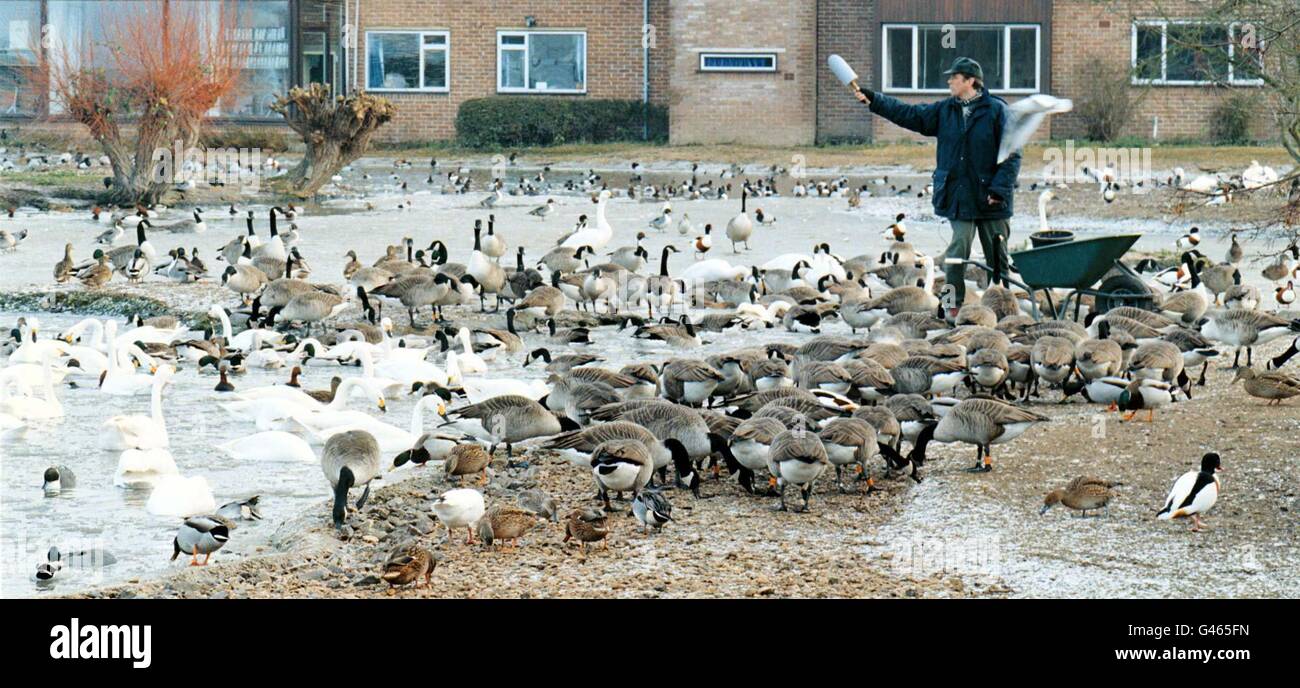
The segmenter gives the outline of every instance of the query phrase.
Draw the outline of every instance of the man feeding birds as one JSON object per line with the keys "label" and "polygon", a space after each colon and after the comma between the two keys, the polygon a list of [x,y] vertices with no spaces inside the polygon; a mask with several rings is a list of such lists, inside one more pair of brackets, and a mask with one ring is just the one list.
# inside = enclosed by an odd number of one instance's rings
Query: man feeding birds
{"label": "man feeding birds", "polygon": [[989,93],[983,82],[983,70],[977,61],[960,56],[945,73],[951,97],[930,104],[909,104],[881,93],[855,88],[856,99],[870,107],[871,111],[906,129],[937,138],[937,163],[933,178],[933,204],[936,214],[949,220],[952,227],[952,238],[945,257],[954,260],[945,266],[946,283],[954,286],[953,300],[944,302],[946,318],[953,321],[965,298],[965,265],[955,261],[969,259],[973,239],[978,235],[984,256],[994,270],[998,281],[1007,274],[1009,263],[1007,248],[1013,211],[1013,196],[1021,158],[1018,151],[1000,157],[999,148],[1011,115],[1006,101]]}

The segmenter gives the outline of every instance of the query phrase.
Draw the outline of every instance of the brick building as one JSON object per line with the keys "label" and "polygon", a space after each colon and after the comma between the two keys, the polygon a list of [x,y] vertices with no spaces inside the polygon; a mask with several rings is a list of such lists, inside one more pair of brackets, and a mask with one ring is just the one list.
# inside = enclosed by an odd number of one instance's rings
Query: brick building
{"label": "brick building", "polygon": [[[1011,101],[1037,91],[1078,99],[1086,90],[1084,70],[1096,61],[1131,73],[1130,89],[1138,105],[1124,134],[1157,139],[1205,138],[1217,105],[1230,94],[1259,92],[1259,81],[1217,55],[1177,48],[1189,31],[1231,52],[1240,40],[1238,25],[1214,27],[1178,20],[1206,10],[1197,0],[930,0],[417,0],[241,0],[238,39],[249,42],[253,53],[243,87],[212,113],[219,122],[276,124],[267,104],[292,84],[325,80],[341,92],[359,88],[382,93],[399,103],[399,115],[380,135],[384,140],[421,141],[452,138],[458,106],[467,99],[507,93],[546,98],[610,98],[644,100],[669,107],[671,142],[789,145],[844,141],[888,141],[913,138],[908,132],[866,113],[825,68],[827,55],[838,52],[856,67],[863,85],[916,103],[944,97],[943,71],[957,54],[981,61],[991,90]],[[8,0],[0,4],[0,119],[58,118],[27,76],[43,26],[94,45],[97,16],[120,5],[105,0]],[[1077,115],[1054,117],[1040,136],[1083,137],[1085,130]],[[155,11],[173,0],[143,0],[128,5],[135,11]],[[1257,135],[1269,138],[1269,122],[1259,117]]]}

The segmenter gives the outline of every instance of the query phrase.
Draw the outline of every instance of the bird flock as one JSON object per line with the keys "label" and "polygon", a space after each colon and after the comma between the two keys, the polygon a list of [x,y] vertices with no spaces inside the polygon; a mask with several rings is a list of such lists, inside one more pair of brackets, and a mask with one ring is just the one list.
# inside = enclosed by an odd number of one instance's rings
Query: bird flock
{"label": "bird flock", "polygon": [[[808,511],[823,484],[867,498],[885,479],[921,483],[931,442],[965,444],[975,451],[971,473],[994,471],[993,450],[1052,420],[1033,406],[1081,399],[1144,420],[1206,384],[1206,370],[1233,348],[1235,377],[1247,395],[1275,404],[1300,395],[1300,379],[1284,368],[1300,347],[1300,322],[1272,312],[1293,302],[1300,251],[1292,244],[1262,272],[1277,288],[1271,299],[1241,280],[1245,250],[1236,233],[1222,262],[1202,254],[1197,228],[1176,240],[1174,266],[1145,261],[1135,268],[1156,295],[1152,307],[1121,306],[1099,313],[1088,298],[1082,320],[1031,316],[1047,308],[1043,296],[997,284],[972,267],[965,302],[949,313],[941,304],[952,292],[932,257],[910,244],[903,213],[860,253],[845,257],[826,241],[755,264],[743,259],[778,220],[751,204],[776,193],[779,167],[731,192],[738,166],[701,182],[697,166],[682,184],[644,185],[639,164],[625,193],[609,189],[595,172],[553,187],[543,172],[510,188],[496,177],[471,228],[474,249],[454,263],[444,235],[406,236],[397,245],[348,247],[343,272],[319,282],[303,254],[343,249],[313,245],[295,206],[223,211],[238,232],[211,260],[225,265],[212,272],[186,236],[212,231],[205,209],[93,208],[93,255],[78,261],[70,241],[53,269],[53,279],[96,291],[123,280],[161,290],[200,281],[226,290],[195,322],[167,313],[83,320],[59,333],[45,333],[37,317],[19,319],[4,345],[0,384],[0,441],[19,444],[29,430],[57,427],[64,415],[58,387],[72,382],[109,396],[149,395],[151,414],[107,416],[98,432],[104,448],[117,454],[116,486],[149,491],[147,511],[180,519],[171,554],[204,563],[231,539],[239,521],[262,518],[257,495],[218,506],[203,475],[182,476],[172,456],[164,404],[170,385],[212,385],[210,406],[243,430],[237,438],[211,447],[226,456],[319,464],[335,528],[366,519],[365,506],[375,481],[404,466],[438,466],[447,487],[428,506],[453,539],[515,547],[547,519],[563,523],[565,542],[605,543],[624,507],[646,531],[672,530],[673,502],[709,491],[729,498],[769,500],[780,511]],[[537,488],[487,502],[480,488],[501,470],[514,474],[542,469],[589,472],[592,499],[564,506]],[[1158,518],[1191,518],[1197,530],[1218,496],[1220,456],[1207,453],[1200,468],[1177,479]],[[1059,503],[1082,513],[1105,509],[1120,482],[1083,475],[1046,494],[1042,512]],[[852,190],[845,179],[794,182],[793,196],[847,198],[851,208],[873,195],[922,195],[927,190],[896,189],[884,177]],[[412,541],[396,548],[385,562],[382,578],[395,586],[429,581],[439,558]],[[508,226],[498,218],[513,197],[562,191],[582,199],[571,225],[550,229],[567,208],[549,198]],[[727,204],[729,218],[719,233],[673,213],[672,201],[683,198]],[[609,211],[616,195],[663,204],[645,226],[628,227]],[[601,344],[638,340],[661,355],[608,368]],[[75,466],[55,465],[44,471],[46,493],[76,490]],[[442,177],[433,159],[428,184],[445,179],[444,193],[468,193],[472,171],[459,167]],[[550,231],[554,246],[534,260],[508,234]],[[1287,351],[1254,369],[1254,348],[1282,337],[1293,338]],[[248,369],[284,370],[286,381],[258,387],[238,384]],[[415,400],[406,428],[383,419],[390,399]],[[308,367],[334,371],[329,389],[306,389],[298,379]],[[650,254],[647,235],[688,240]],[[571,462],[539,464],[532,456],[538,450],[559,452]],[[25,234],[4,233],[0,248],[15,249]],[[175,246],[163,254],[151,243],[162,234]],[[545,369],[546,379],[521,379],[534,366]],[[49,578],[59,569],[52,558],[37,574]],[[1042,226],[1052,191],[1039,195]],[[334,180],[342,188],[357,172],[349,169]]]}

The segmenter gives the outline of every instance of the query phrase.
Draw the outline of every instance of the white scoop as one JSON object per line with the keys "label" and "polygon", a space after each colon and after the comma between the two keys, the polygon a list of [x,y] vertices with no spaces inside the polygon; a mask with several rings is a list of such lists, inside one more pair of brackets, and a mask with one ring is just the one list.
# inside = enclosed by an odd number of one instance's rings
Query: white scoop
{"label": "white scoop", "polygon": [[857,84],[858,76],[849,64],[841,57],[837,54],[833,54],[828,57],[828,66],[835,75],[838,80],[846,86],[850,86],[855,90],[860,90]]}

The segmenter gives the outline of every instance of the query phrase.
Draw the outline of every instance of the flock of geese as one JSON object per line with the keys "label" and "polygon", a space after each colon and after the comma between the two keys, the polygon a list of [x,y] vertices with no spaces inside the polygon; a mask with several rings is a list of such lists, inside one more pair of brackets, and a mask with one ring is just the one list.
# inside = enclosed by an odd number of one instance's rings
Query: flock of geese
{"label": "flock of geese", "polygon": [[[586,545],[606,539],[623,497],[640,526],[656,532],[673,521],[670,495],[712,493],[773,501],[777,510],[808,511],[820,482],[833,477],[837,491],[870,493],[882,479],[921,481],[930,442],[965,444],[974,450],[973,473],[993,470],[992,450],[1051,420],[1028,405],[1031,399],[1083,400],[1153,422],[1155,412],[1205,384],[1208,366],[1232,347],[1237,377],[1248,395],[1276,404],[1300,394],[1300,379],[1284,369],[1300,345],[1300,323],[1267,311],[1268,299],[1242,284],[1238,238],[1222,262],[1203,255],[1196,230],[1178,239],[1178,264],[1138,266],[1159,298],[1154,308],[1121,307],[1075,320],[1031,317],[1038,296],[991,283],[978,271],[968,273],[968,299],[951,319],[939,305],[949,290],[931,257],[909,243],[903,214],[883,230],[879,248],[845,258],[825,242],[757,264],[711,257],[711,224],[686,247],[665,246],[655,260],[643,244],[648,233],[688,235],[668,203],[630,245],[616,246],[607,188],[591,193],[592,208],[535,261],[510,244],[490,202],[472,228],[474,247],[463,263],[452,262],[444,240],[405,238],[372,257],[364,247],[349,250],[340,282],[312,282],[294,207],[268,209],[264,236],[253,211],[227,213],[246,227],[214,257],[233,306],[212,304],[202,325],[168,315],[84,320],[50,337],[31,316],[17,322],[3,348],[6,364],[0,371],[0,442],[21,443],[29,426],[56,426],[64,416],[59,386],[72,382],[105,395],[150,395],[151,414],[108,417],[99,432],[104,448],[118,455],[115,485],[150,490],[146,510],[183,519],[172,544],[173,556],[208,557],[229,541],[240,520],[260,518],[258,496],[217,506],[203,476],[183,476],[173,460],[163,401],[167,387],[219,375],[210,402],[241,431],[215,450],[254,461],[317,462],[333,501],[330,520],[340,530],[361,519],[374,481],[405,465],[440,465],[449,488],[428,506],[450,534],[464,529],[467,542],[515,543],[547,520],[564,521],[565,538]],[[69,242],[53,276],[102,289],[116,277],[159,285],[210,279],[197,249],[176,247],[161,256],[149,238],[207,232],[201,207],[167,224],[150,208],[94,212],[95,222],[109,222],[90,260],[77,262]],[[499,470],[531,470],[530,452],[537,447],[562,453],[592,476],[593,500],[564,507],[536,488],[488,503],[478,488]],[[1159,518],[1190,517],[1197,529],[1218,495],[1217,453],[1175,483]],[[776,219],[748,209],[753,184],[745,183],[722,233],[737,258]],[[1056,504],[1086,512],[1106,507],[1117,483],[1084,475],[1046,496],[1043,511]],[[382,577],[395,585],[429,580],[437,559],[414,541],[393,550]],[[607,368],[602,346],[635,339],[666,355]],[[1293,246],[1277,257],[1278,304],[1295,277],[1300,254]],[[52,494],[76,486],[74,467],[56,465],[45,471],[44,489]],[[1260,371],[1252,367],[1255,346],[1290,336],[1292,345]],[[252,367],[286,371],[284,383],[248,387],[238,377]],[[390,399],[414,397],[409,426],[383,420]],[[329,389],[306,389],[298,377],[315,366],[336,371]],[[550,202],[522,216],[545,221],[560,211]],[[716,354],[699,353],[708,340],[735,342]],[[670,264],[675,253],[696,254],[681,270]],[[546,380],[520,378],[531,366],[544,367]],[[804,336],[772,338],[769,329]]]}

